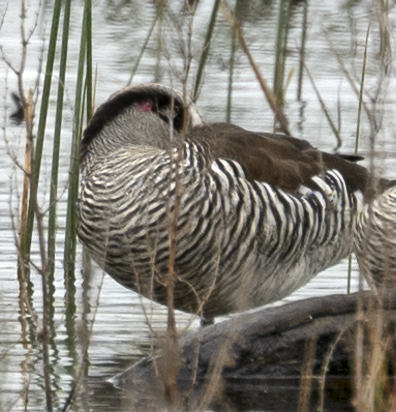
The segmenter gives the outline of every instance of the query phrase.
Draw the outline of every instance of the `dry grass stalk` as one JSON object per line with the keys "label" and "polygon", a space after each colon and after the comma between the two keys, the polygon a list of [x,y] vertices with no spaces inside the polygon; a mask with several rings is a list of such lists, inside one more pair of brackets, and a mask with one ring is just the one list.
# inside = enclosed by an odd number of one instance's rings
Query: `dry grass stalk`
{"label": "dry grass stalk", "polygon": [[313,78],[308,67],[304,61],[304,65],[305,71],[310,81],[316,95],[320,104],[322,110],[325,115],[328,122],[335,136],[337,141],[337,145],[335,149],[336,150],[341,147],[342,143],[342,140],[340,134],[331,118],[331,117],[324,101],[322,98]]}
{"label": "dry grass stalk", "polygon": [[[330,49],[336,58],[339,65],[347,80],[351,87],[351,88],[359,99],[360,91],[357,86],[355,81],[350,73],[346,67],[344,61],[339,53],[335,47],[330,37],[326,31],[325,32],[326,38],[329,44]],[[375,116],[372,111],[368,106],[364,99],[362,99],[362,106],[367,116],[370,125],[372,125],[374,131],[378,129],[378,125]]]}
{"label": "dry grass stalk", "polygon": [[315,360],[315,356],[317,339],[315,338],[311,338],[306,341],[305,348],[305,355],[303,364],[301,370],[301,378],[299,399],[298,406],[298,412],[302,412],[309,411],[310,395],[311,395],[313,375],[313,369]]}
{"label": "dry grass stalk", "polygon": [[225,17],[229,23],[243,51],[246,55],[266,98],[271,108],[275,115],[275,119],[279,122],[280,130],[287,135],[291,135],[288,126],[288,122],[281,108],[277,103],[276,97],[274,93],[267,83],[265,79],[262,75],[250,52],[243,35],[240,25],[233,14],[228,4],[224,1],[222,1],[222,10]]}
{"label": "dry grass stalk", "polygon": [[[174,178],[175,188],[175,194],[174,199],[169,199],[174,205],[168,204],[168,213],[169,255],[168,272],[166,281],[167,285],[167,296],[168,318],[168,332],[175,345],[178,345],[178,337],[174,309],[174,290],[176,278],[175,267],[176,254],[178,231],[177,229],[181,203],[181,186],[179,172],[179,170],[182,152],[180,149],[178,158],[174,159],[172,155],[174,151],[171,151],[171,168],[175,170]],[[173,131],[173,122],[169,122],[170,128],[170,141],[174,140]],[[174,102],[172,98],[171,107],[171,113],[173,113],[173,108]],[[170,209],[174,209],[171,214]],[[169,190],[171,193],[171,186]]]}
{"label": "dry grass stalk", "polygon": [[307,36],[308,20],[308,6],[309,2],[305,0],[304,5],[303,20],[302,25],[302,29],[301,44],[299,50],[299,55],[300,59],[299,62],[298,79],[297,100],[301,102],[302,96],[303,79],[303,75],[305,60],[305,49]]}

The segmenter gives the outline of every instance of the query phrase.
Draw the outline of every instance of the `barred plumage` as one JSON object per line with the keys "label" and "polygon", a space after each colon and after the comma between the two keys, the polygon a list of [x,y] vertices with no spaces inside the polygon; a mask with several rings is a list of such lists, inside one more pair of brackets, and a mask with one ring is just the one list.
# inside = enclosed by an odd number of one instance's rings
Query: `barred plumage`
{"label": "barred plumage", "polygon": [[360,271],[372,289],[378,292],[390,288],[395,288],[396,284],[396,240],[395,236],[396,230],[396,186],[394,186],[385,192],[372,202],[366,205],[358,215],[355,230],[355,250],[359,265]]}
{"label": "barred plumage", "polygon": [[174,307],[209,317],[253,308],[286,296],[308,281],[319,272],[336,263],[352,251],[352,234],[355,217],[362,204],[361,194],[367,183],[367,171],[346,158],[317,151],[306,142],[288,137],[251,133],[232,125],[220,124],[203,125],[192,106],[184,105],[181,95],[159,85],[144,85],[126,89],[115,95],[99,109],[86,130],[81,152],[82,180],[78,210],[79,216],[78,235],[94,259],[118,282],[160,303],[166,303],[170,256],[171,234],[176,238]]}

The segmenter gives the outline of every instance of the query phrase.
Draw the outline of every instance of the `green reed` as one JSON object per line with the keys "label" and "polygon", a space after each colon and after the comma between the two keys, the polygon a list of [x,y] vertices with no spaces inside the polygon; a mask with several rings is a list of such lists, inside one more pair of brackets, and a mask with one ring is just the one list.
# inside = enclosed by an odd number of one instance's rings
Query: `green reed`
{"label": "green reed", "polygon": [[[39,114],[39,119],[34,154],[34,168],[33,177],[31,180],[31,186],[33,185],[37,188],[39,180],[46,125],[50,99],[50,94],[55,57],[56,47],[56,42],[58,33],[62,2],[59,0],[55,0],[54,9],[52,21],[46,66],[44,74],[45,75],[42,93],[41,107]],[[30,257],[31,242],[33,230],[34,212],[34,203],[36,200],[30,195],[26,226],[26,232],[22,232],[20,241],[21,253],[27,268]]]}
{"label": "green reed", "polygon": [[50,195],[50,202],[48,222],[48,267],[50,278],[49,283],[53,295],[53,283],[55,255],[56,233],[57,203],[57,199],[59,167],[59,159],[63,114],[64,92],[64,88],[66,75],[67,57],[68,52],[69,30],[71,7],[71,0],[66,0],[64,4],[64,13],[62,39],[61,50],[59,76],[56,104],[55,125],[53,142],[52,165]]}
{"label": "green reed", "polygon": [[67,212],[64,252],[64,260],[65,278],[74,277],[77,238],[76,233],[77,215],[76,206],[78,194],[79,176],[79,149],[84,127],[84,101],[85,99],[88,114],[92,112],[92,101],[88,101],[87,96],[92,97],[92,68],[88,66],[87,62],[92,62],[92,45],[87,41],[93,38],[91,32],[92,28],[91,1],[87,0],[85,3],[80,44],[74,107],[73,130],[70,160],[70,174],[68,191]]}

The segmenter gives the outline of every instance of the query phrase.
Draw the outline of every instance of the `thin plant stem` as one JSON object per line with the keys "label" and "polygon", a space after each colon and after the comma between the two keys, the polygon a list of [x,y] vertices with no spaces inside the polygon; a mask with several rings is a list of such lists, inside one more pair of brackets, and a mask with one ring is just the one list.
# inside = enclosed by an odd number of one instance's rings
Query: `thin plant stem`
{"label": "thin plant stem", "polygon": [[[48,291],[48,326],[50,330],[48,337],[52,347],[55,362],[57,362],[57,350],[55,337],[56,333],[54,322],[55,304],[54,270],[55,266],[56,233],[57,229],[56,223],[57,213],[58,191],[59,166],[60,150],[63,110],[65,80],[66,76],[67,58],[71,4],[71,0],[66,0],[64,6],[64,12],[61,50],[58,89],[56,104],[55,124],[53,141],[52,164],[50,187],[50,199],[48,219],[48,228],[47,243],[48,255],[46,279]],[[53,381],[55,385],[60,380],[55,378]],[[54,366],[51,370],[55,371],[58,369]],[[58,392],[55,387],[55,394]]]}
{"label": "thin plant stem", "polygon": [[[187,28],[188,26],[187,33],[187,40],[185,49],[183,53],[183,59],[184,63],[183,66],[183,70],[181,78],[182,86],[183,99],[188,102],[187,95],[187,85],[190,73],[193,56],[192,51],[193,26],[196,9],[196,3],[195,5],[187,7],[188,18]],[[183,130],[186,131],[188,126],[187,124],[183,124]]]}
{"label": "thin plant stem", "polygon": [[[169,235],[168,239],[169,243],[169,258],[168,265],[167,288],[167,293],[168,321],[168,333],[174,343],[177,344],[178,340],[177,332],[174,309],[174,290],[176,278],[175,267],[177,240],[178,231],[177,226],[179,217],[181,193],[179,174],[179,166],[180,158],[174,159],[172,156],[171,161],[175,163],[175,181],[176,185],[175,190],[175,197],[173,207],[170,204],[168,210],[170,215],[168,231]],[[173,140],[173,124],[171,121],[169,131],[171,140]],[[171,113],[173,110],[173,106],[171,108]],[[173,208],[173,213],[170,212]],[[172,106],[174,103],[172,100]],[[180,149],[179,152],[183,152]]]}
{"label": "thin plant stem", "polygon": [[331,117],[323,100],[318,90],[311,74],[310,71],[304,61],[304,67],[312,86],[321,106],[323,112],[336,138],[337,142],[336,150],[340,147],[341,147],[342,142],[340,134],[331,118]]}
{"label": "thin plant stem", "polygon": [[59,162],[60,146],[62,122],[65,80],[66,74],[69,30],[71,7],[71,0],[65,0],[62,40],[59,79],[58,85],[57,104],[55,118],[54,141],[53,145],[52,166],[51,177],[50,198],[50,202],[48,224],[48,266],[50,279],[49,280],[50,288],[53,288],[53,281],[55,254],[56,232],[56,210],[59,168]]}
{"label": "thin plant stem", "polygon": [[193,94],[193,99],[194,103],[198,98],[199,92],[201,85],[203,73],[209,55],[210,45],[211,41],[217,16],[221,0],[215,0],[209,24],[204,43],[196,77],[195,82]]}
{"label": "thin plant stem", "polygon": [[[76,311],[75,296],[76,292],[75,283],[76,230],[76,211],[75,204],[77,199],[79,176],[79,150],[80,142],[83,130],[83,124],[84,112],[88,118],[92,114],[93,108],[92,77],[92,5],[91,0],[86,0],[84,9],[79,58],[75,99],[75,112],[73,124],[73,136],[70,163],[70,169],[69,192],[68,196],[64,259],[66,299],[66,324],[69,341],[69,349],[71,357],[76,361],[77,359],[77,353],[75,347],[75,315]],[[78,393],[78,389],[83,375],[86,371],[87,349],[86,347],[83,352],[82,364],[79,371],[75,373],[73,384],[68,397],[62,409],[63,411],[67,410],[74,401]],[[87,347],[90,339],[84,337]]]}
{"label": "thin plant stem", "polygon": [[164,17],[164,13],[166,9],[166,2],[163,0],[158,0],[157,6],[156,19],[158,20],[157,33],[156,61],[155,67],[154,82],[159,84],[161,80],[161,68],[162,46],[163,25]]}
{"label": "thin plant stem", "polygon": [[[331,50],[335,56],[339,65],[347,80],[355,94],[359,97],[360,93],[353,79],[345,66],[344,62],[342,58],[334,46],[330,38],[325,31],[327,40],[330,46]],[[362,101],[362,105],[368,118],[370,123],[373,127],[375,131],[378,130],[378,125],[375,117],[367,105],[363,98]]]}
{"label": "thin plant stem", "polygon": [[[228,123],[231,122],[232,104],[233,79],[234,75],[235,56],[236,46],[236,40],[234,31],[232,31],[231,47],[231,51],[229,65],[228,87],[227,100],[226,116],[226,120]],[[237,6],[236,4],[235,9]]]}
{"label": "thin plant stem", "polygon": [[300,392],[298,402],[298,412],[304,412],[309,410],[309,404],[311,392],[312,390],[313,372],[315,361],[315,356],[317,341],[317,337],[310,337],[305,344],[305,354],[303,363],[301,367],[301,375]]}
{"label": "thin plant stem", "polygon": [[[367,55],[368,42],[370,29],[370,24],[367,30],[366,37],[364,53],[363,58],[362,72],[360,86],[358,111],[357,122],[355,140],[355,154],[358,154],[359,150],[360,129],[362,109],[364,104],[363,100],[364,88],[365,75],[366,71]],[[352,255],[350,255],[348,262],[348,272],[347,289],[347,293],[350,294],[351,292],[352,267]]]}
{"label": "thin plant stem", "polygon": [[364,85],[365,79],[366,70],[367,56],[368,42],[370,29],[370,25],[369,25],[367,30],[366,37],[364,53],[363,58],[363,62],[360,87],[359,96],[358,114],[357,119],[356,135],[355,142],[355,154],[358,154],[359,146],[360,133],[361,115],[363,104]]}
{"label": "thin plant stem", "polygon": [[[50,93],[56,49],[56,44],[59,26],[62,1],[60,0],[55,0],[54,9],[48,51],[42,97],[37,133],[34,162],[35,164],[34,182],[36,186],[38,186],[41,164],[47,119],[50,97]],[[30,199],[28,213],[26,223],[26,230],[21,232],[21,249],[23,258],[25,262],[28,262],[30,253],[31,243],[33,230],[34,210],[34,202]]]}
{"label": "thin plant stem", "polygon": [[305,55],[305,51],[307,31],[308,23],[307,25],[308,17],[308,0],[304,2],[303,8],[304,7],[302,27],[301,41],[300,54],[299,68],[298,73],[298,80],[297,101],[301,101],[302,97],[303,75],[304,69]]}
{"label": "thin plant stem", "polygon": [[363,374],[364,345],[364,330],[363,332],[364,324],[363,299],[360,295],[357,300],[356,317],[356,329],[354,347],[354,380],[354,402],[357,411],[364,411],[364,406],[362,403]]}
{"label": "thin plant stem", "polygon": [[290,135],[290,132],[288,128],[288,122],[281,108],[277,103],[275,94],[268,85],[265,79],[262,75],[249,50],[245,41],[241,28],[227,3],[223,1],[222,4],[222,9],[224,14],[226,18],[233,30],[241,48],[247,57],[252,68],[268,102],[273,112],[274,112],[276,121],[279,122],[279,126],[282,132],[286,134],[286,135]]}
{"label": "thin plant stem", "polygon": [[93,103],[94,105],[93,96],[93,91],[92,60],[92,44],[93,46],[92,37],[92,0],[86,0],[86,12],[87,14],[85,31],[86,37],[86,77],[85,82],[86,100],[86,114],[87,120],[91,119],[93,112]]}
{"label": "thin plant stem", "polygon": [[277,32],[276,47],[275,63],[274,68],[274,92],[276,97],[276,101],[278,106],[282,106],[284,102],[284,78],[286,58],[286,53],[288,32],[288,28],[290,5],[290,0],[280,0],[279,5],[279,11]]}
{"label": "thin plant stem", "polygon": [[334,339],[329,345],[327,353],[323,360],[322,364],[321,371],[318,381],[319,382],[318,386],[319,398],[318,403],[317,412],[323,412],[324,408],[325,387],[326,379],[326,375],[333,353],[343,334],[344,334],[344,329],[338,333]]}
{"label": "thin plant stem", "polygon": [[158,12],[157,12],[154,18],[151,26],[148,32],[142,47],[140,50],[138,57],[135,59],[135,63],[132,70],[130,77],[127,83],[127,86],[130,86],[136,73],[140,63],[142,57],[147,48],[148,43],[152,35],[154,29],[156,25],[158,18]]}
{"label": "thin plant stem", "polygon": [[[64,258],[65,277],[66,279],[70,276],[74,277],[75,258],[76,250],[76,207],[79,177],[79,149],[82,132],[82,124],[83,110],[82,112],[84,89],[84,67],[87,57],[87,38],[91,38],[87,31],[90,31],[91,25],[89,21],[91,15],[88,10],[91,6],[91,1],[87,0],[85,3],[83,21],[83,25],[80,46],[75,102],[75,111],[73,125],[73,134],[70,164],[70,175],[67,208],[65,241]],[[90,83],[87,87],[93,87]]]}
{"label": "thin plant stem", "polygon": [[351,254],[350,253],[348,260],[348,270],[347,287],[347,294],[351,294],[352,273],[352,271],[353,255]]}

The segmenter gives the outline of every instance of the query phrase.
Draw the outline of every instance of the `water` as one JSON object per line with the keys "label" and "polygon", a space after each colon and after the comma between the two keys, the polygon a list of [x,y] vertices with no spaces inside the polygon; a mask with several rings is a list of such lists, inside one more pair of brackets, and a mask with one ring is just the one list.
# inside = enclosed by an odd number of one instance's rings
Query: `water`
{"label": "water", "polygon": [[[61,152],[61,175],[56,263],[54,328],[56,332],[50,355],[53,370],[55,398],[62,405],[69,391],[75,365],[80,362],[82,342],[78,341],[82,329],[93,327],[88,356],[90,364],[85,396],[80,399],[80,409],[101,411],[122,410],[129,405],[105,380],[148,353],[150,349],[149,323],[156,332],[166,328],[166,310],[126,290],[97,270],[89,287],[84,283],[78,270],[75,297],[76,309],[66,305],[62,263],[67,181],[76,64],[69,63],[66,88],[65,111]],[[323,100],[342,137],[342,152],[350,153],[354,151],[358,100],[330,47],[330,38],[355,84],[359,87],[366,31],[371,22],[367,63],[365,100],[382,126],[375,140],[374,162],[378,172],[390,178],[396,178],[394,127],[395,77],[391,61],[381,59],[380,19],[384,28],[390,28],[395,22],[394,9],[382,17],[376,2],[362,1],[351,2],[338,0],[334,2],[315,2],[309,5],[306,63]],[[10,123],[8,117],[12,110],[10,93],[17,90],[16,77],[4,60],[0,60],[3,136],[0,140],[0,154],[2,161],[0,186],[0,411],[22,411],[26,402],[30,411],[43,410],[44,400],[42,362],[38,344],[32,337],[21,332],[24,323],[19,320],[17,265],[13,216],[18,216],[22,176],[9,152],[23,164],[24,128]],[[94,61],[97,68],[96,97],[97,105],[106,100],[110,94],[126,85],[156,11],[149,1],[96,1],[94,8]],[[305,74],[303,88],[303,102],[297,102],[296,95],[303,2],[293,5],[289,37],[286,74],[290,79],[286,94],[286,111],[292,133],[325,150],[332,151],[337,143],[311,83]],[[161,38],[163,54],[160,66],[156,72],[158,35],[153,36],[132,83],[149,82],[155,80],[180,87],[177,71],[183,67],[178,45],[186,39],[186,21],[180,18],[181,2],[171,2],[173,17],[169,14],[164,24]],[[226,120],[228,68],[231,39],[228,24],[220,12],[201,93],[197,104],[202,117],[208,120]],[[231,119],[234,123],[252,130],[272,131],[273,117],[243,51],[236,51]],[[245,37],[250,51],[267,81],[272,83],[277,10],[277,3],[263,0],[240,2]],[[35,27],[30,41],[24,81],[26,90],[35,85],[44,42],[48,37],[52,7],[50,2],[40,8],[38,0],[31,0],[28,5],[27,32]],[[20,60],[20,4],[14,1],[8,2],[0,3],[0,13],[4,18],[0,33],[0,42],[8,62],[18,68]],[[321,274],[284,301],[347,292],[347,262],[343,262]],[[212,8],[212,1],[201,0],[194,23],[193,52],[197,57],[193,62],[190,73],[195,74],[199,54]],[[83,2],[74,1],[70,43],[70,62],[77,61]],[[48,137],[42,169],[42,187],[48,186],[54,113],[51,112],[47,129]],[[370,125],[364,112],[362,118],[360,153],[367,155],[369,151]],[[40,276],[33,272],[34,294],[34,315],[41,316]],[[180,327],[198,328],[198,321],[185,314],[177,314]],[[39,263],[37,236],[34,236],[33,261]],[[46,209],[48,190],[40,191],[40,204]],[[352,288],[358,290],[358,272],[354,264]],[[24,387],[29,387],[29,400],[24,400],[21,394]],[[390,35],[388,47],[393,48],[395,39]],[[385,64],[389,64],[386,76],[381,74]],[[82,265],[79,251],[78,269]],[[371,101],[377,96],[375,108]],[[181,35],[176,23],[181,25]]]}

